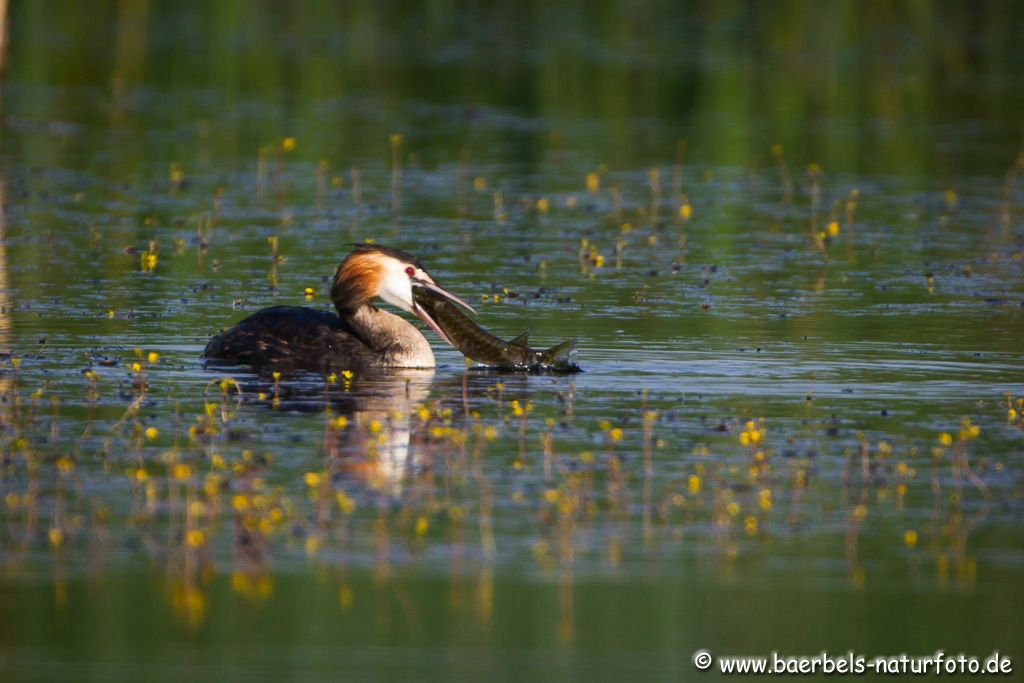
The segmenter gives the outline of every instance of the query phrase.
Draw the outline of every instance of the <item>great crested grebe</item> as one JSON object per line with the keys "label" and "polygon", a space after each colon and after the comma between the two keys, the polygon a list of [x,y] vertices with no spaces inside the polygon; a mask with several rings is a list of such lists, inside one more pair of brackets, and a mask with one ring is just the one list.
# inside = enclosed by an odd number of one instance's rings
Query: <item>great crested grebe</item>
{"label": "great crested grebe", "polygon": [[338,314],[304,307],[276,306],[256,312],[210,340],[202,355],[207,359],[262,368],[279,366],[312,369],[349,369],[378,367],[433,368],[435,363],[434,355],[427,340],[417,328],[399,316],[376,308],[371,302],[377,297],[398,308],[416,315],[425,322],[446,342],[455,345],[428,312],[414,300],[413,289],[426,290],[475,312],[468,304],[436,284],[417,259],[399,250],[375,245],[358,245],[337,268],[331,288],[331,298]]}

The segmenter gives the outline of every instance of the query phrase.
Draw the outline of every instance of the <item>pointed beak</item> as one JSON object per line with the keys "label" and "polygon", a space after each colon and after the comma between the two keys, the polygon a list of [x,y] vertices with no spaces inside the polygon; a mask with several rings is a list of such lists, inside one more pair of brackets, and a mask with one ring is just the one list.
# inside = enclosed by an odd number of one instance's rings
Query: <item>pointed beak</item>
{"label": "pointed beak", "polygon": [[412,285],[424,288],[463,307],[475,315],[476,311],[467,303],[458,297],[432,282],[413,277],[411,280]]}
{"label": "pointed beak", "polygon": [[[416,278],[411,279],[413,286],[421,287],[455,303],[464,307],[475,315],[476,311],[468,304],[453,294],[433,283]],[[413,301],[412,312],[424,322],[439,335],[442,339],[453,347],[458,348],[432,317],[418,304]]]}

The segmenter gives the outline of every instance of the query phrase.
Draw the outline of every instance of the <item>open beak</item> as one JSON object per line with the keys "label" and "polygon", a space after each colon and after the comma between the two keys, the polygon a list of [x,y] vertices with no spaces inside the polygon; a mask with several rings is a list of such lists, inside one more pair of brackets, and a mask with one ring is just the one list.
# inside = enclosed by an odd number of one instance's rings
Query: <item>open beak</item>
{"label": "open beak", "polygon": [[[465,308],[474,314],[477,312],[468,304],[453,294],[433,283],[421,279],[413,278],[411,283],[415,286],[421,287],[428,290]],[[424,322],[432,329],[446,342],[452,346],[457,348],[455,344],[430,315],[418,304],[413,301],[412,312]]]}
{"label": "open beak", "polygon": [[412,308],[412,312],[423,321],[427,324],[446,342],[455,348],[455,345],[452,341],[442,330],[439,326],[421,306],[414,302]]}
{"label": "open beak", "polygon": [[458,297],[432,282],[413,277],[411,280],[413,286],[418,286],[433,292],[455,303],[460,305],[475,315],[476,311],[467,303]]}

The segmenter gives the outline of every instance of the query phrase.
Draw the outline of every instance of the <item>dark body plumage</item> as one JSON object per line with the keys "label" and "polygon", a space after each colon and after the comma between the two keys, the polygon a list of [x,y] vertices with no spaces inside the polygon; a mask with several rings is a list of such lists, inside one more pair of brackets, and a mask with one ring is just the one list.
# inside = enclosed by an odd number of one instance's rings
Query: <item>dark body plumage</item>
{"label": "dark body plumage", "polygon": [[210,340],[203,353],[204,358],[262,368],[276,367],[315,370],[344,369],[387,365],[388,349],[373,349],[360,339],[341,317],[332,312],[294,306],[275,306],[258,311]]}

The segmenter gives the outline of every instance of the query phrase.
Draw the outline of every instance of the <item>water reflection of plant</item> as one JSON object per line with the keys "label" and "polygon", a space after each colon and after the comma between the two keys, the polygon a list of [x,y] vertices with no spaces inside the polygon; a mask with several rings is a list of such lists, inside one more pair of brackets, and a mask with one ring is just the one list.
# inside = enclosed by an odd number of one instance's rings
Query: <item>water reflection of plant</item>
{"label": "water reflection of plant", "polygon": [[[1015,490],[997,477],[986,483],[967,463],[967,448],[983,435],[977,421],[965,418],[956,434],[943,432],[932,452],[913,441],[859,435],[852,446],[817,437],[813,455],[792,453],[791,437],[762,418],[723,422],[714,431],[722,435],[686,455],[676,451],[672,423],[647,392],[623,412],[605,416],[579,416],[571,401],[537,403],[519,382],[486,380],[438,389],[429,376],[382,378],[351,373],[346,384],[324,380],[307,392],[279,377],[277,393],[258,383],[247,387],[228,377],[213,380],[199,410],[182,409],[154,420],[146,416],[148,398],[162,394],[161,357],[140,352],[127,358],[132,389],[118,418],[101,387],[111,376],[97,368],[86,371],[80,399],[66,396],[49,411],[35,389],[26,405],[23,382],[36,383],[33,367],[10,376],[0,404],[5,468],[3,540],[9,570],[49,547],[58,594],[69,564],[101,561],[115,545],[134,538],[153,563],[166,569],[168,601],[184,622],[198,627],[209,612],[209,586],[219,576],[229,576],[231,589],[246,600],[263,600],[273,595],[277,564],[296,554],[334,571],[342,610],[356,599],[347,572],[365,562],[382,582],[395,575],[395,568],[447,551],[453,576],[476,576],[477,613],[485,627],[494,617],[493,576],[516,558],[509,543],[532,535],[532,557],[538,569],[558,577],[558,637],[572,641],[575,632],[574,577],[597,563],[615,568],[680,546],[699,548],[727,566],[742,556],[757,557],[794,527],[806,526],[827,543],[841,536],[851,585],[862,588],[872,577],[863,555],[877,553],[874,539],[893,537],[917,573],[925,556],[935,558],[933,581],[972,584],[979,573],[970,534],[985,522],[989,504],[978,507],[970,498],[998,501]],[[257,412],[276,410],[321,411],[322,432],[307,470],[256,450],[247,435]],[[907,511],[928,494],[932,499],[930,524],[907,526]],[[73,435],[61,426],[63,414],[82,405],[89,429]],[[955,493],[944,498],[937,464],[948,456]],[[1004,409],[1012,427],[1019,419],[1017,401],[1010,396]],[[837,456],[843,467],[837,481],[821,463]],[[966,477],[975,487],[961,492],[959,477]],[[932,478],[916,475],[932,461]]]}

